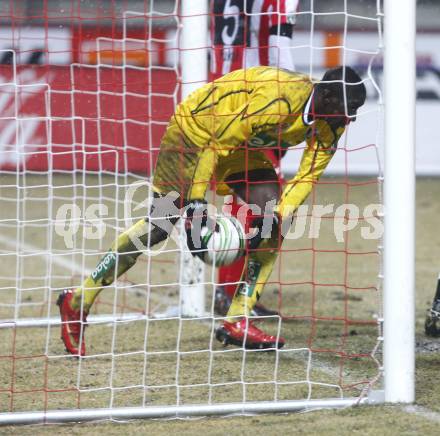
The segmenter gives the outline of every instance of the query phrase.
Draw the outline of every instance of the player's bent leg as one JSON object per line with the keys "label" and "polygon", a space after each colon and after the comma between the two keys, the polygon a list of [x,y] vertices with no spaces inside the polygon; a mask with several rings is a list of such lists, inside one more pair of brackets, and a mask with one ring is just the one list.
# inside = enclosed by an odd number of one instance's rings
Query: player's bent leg
{"label": "player's bent leg", "polygon": [[247,265],[242,278],[242,282],[238,287],[234,296],[227,314],[227,317],[230,321],[239,316],[251,316],[254,307],[261,297],[266,283],[271,273],[278,254],[278,246],[277,239],[268,238],[263,240],[256,251],[249,253],[247,260]]}
{"label": "player's bent leg", "polygon": [[[238,286],[227,314],[227,318],[221,327],[216,330],[216,338],[225,344],[239,345],[251,349],[280,348],[285,344],[284,338],[270,335],[259,329],[248,319],[261,296],[265,285],[271,273],[278,254],[281,237],[278,224],[274,220],[270,228],[270,233],[266,235],[259,234],[260,238],[257,246],[253,246],[247,257],[247,264],[242,279],[242,283]],[[247,201],[260,207],[264,212],[267,202],[278,202],[279,192],[277,183],[268,183],[254,186],[247,190]]]}
{"label": "player's bent leg", "polygon": [[[264,159],[260,161],[260,153],[253,153],[251,161],[253,169],[251,169],[246,172],[239,172],[228,175],[224,181],[235,193],[239,197],[248,204],[255,204],[264,212],[267,203],[278,199],[281,187],[279,177],[271,164]],[[217,314],[224,316],[227,312],[238,286],[228,285],[217,287],[215,295],[215,304],[214,308]],[[229,266],[220,268],[219,275],[219,283],[228,283],[239,282],[243,274],[244,268],[244,258],[241,258],[233,264]],[[262,304],[257,302],[252,310],[252,315],[259,316],[268,316],[277,315],[278,312],[267,308]],[[232,205],[232,214],[237,215],[239,207],[235,201]],[[248,224],[256,217],[248,213],[246,229],[250,226]]]}
{"label": "player's bent leg", "polygon": [[227,318],[217,330],[216,335],[217,339],[226,345],[229,344],[241,346],[250,349],[279,348],[283,347],[285,343],[284,338],[270,335],[259,329],[248,318],[256,304],[262,293],[265,285],[271,273],[277,257],[277,238],[272,239],[265,239],[260,245],[257,251],[249,254],[247,266],[247,273],[243,283],[239,286],[233,298],[227,314]]}
{"label": "player's bent leg", "polygon": [[[198,180],[194,180],[195,168],[204,169],[209,169],[210,165],[203,165],[208,154],[204,155],[205,160],[201,159],[204,149],[185,143],[180,130],[173,117],[162,140],[159,154],[154,172],[153,185],[156,191],[151,209],[150,220],[141,220],[125,232],[119,236],[116,242],[101,260],[96,268],[80,287],[74,290],[71,297],[62,299],[60,306],[61,315],[67,322],[72,320],[71,325],[82,315],[83,323],[93,303],[103,288],[112,284],[114,280],[133,266],[142,252],[144,247],[148,249],[167,238],[173,226],[177,222],[180,208],[184,206],[183,200],[187,198],[187,193],[191,186],[197,188],[201,185]],[[62,329],[62,338],[69,352],[78,354],[78,346],[70,329]],[[208,171],[202,171],[201,177],[208,178]],[[176,168],[182,169],[176,177]]]}
{"label": "player's bent leg", "polygon": [[[105,287],[110,285],[120,276],[132,267],[142,252],[142,248],[151,247],[167,238],[169,233],[163,228],[154,225],[150,226],[146,220],[142,219],[126,231],[120,235],[111,248],[98,264],[96,268],[80,287],[74,290],[66,290],[61,293],[57,302],[60,309],[61,321],[61,337],[68,352],[75,355],[85,355],[85,348],[84,331],[87,324],[87,316],[91,307],[99,294]],[[175,224],[177,218],[168,219],[170,227]]]}
{"label": "player's bent leg", "polygon": [[114,281],[117,278],[132,267],[141,253],[140,247],[136,247],[136,241],[141,241],[147,237],[149,226],[145,219],[141,219],[136,224],[120,235],[110,249],[100,261],[92,273],[86,279],[81,286],[75,290],[72,300],[72,309],[78,309],[82,308],[87,313],[97,297],[104,287],[111,285]]}

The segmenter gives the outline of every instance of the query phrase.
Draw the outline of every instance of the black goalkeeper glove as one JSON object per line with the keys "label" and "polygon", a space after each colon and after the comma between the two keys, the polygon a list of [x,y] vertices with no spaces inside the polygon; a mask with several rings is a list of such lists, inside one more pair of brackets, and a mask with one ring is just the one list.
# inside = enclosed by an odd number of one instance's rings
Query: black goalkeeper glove
{"label": "black goalkeeper glove", "polygon": [[254,218],[252,222],[251,227],[255,228],[256,232],[254,236],[249,240],[248,247],[251,251],[252,250],[256,249],[261,243],[263,239],[277,237],[281,226],[281,218],[278,213],[274,212],[272,216],[268,215]]}
{"label": "black goalkeeper glove", "polygon": [[186,207],[185,229],[188,248],[189,248],[193,255],[203,259],[203,255],[207,248],[203,241],[201,234],[203,228],[207,227],[213,230],[215,229],[215,221],[208,217],[207,204],[205,200],[192,200]]}

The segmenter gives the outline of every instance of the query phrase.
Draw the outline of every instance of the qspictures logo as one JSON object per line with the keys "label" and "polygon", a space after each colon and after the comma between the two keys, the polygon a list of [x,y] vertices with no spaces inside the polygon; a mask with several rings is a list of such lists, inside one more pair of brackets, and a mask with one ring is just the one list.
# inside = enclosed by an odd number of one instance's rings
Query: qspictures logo
{"label": "qspictures logo", "polygon": [[[382,238],[384,230],[383,220],[384,212],[382,204],[371,203],[360,207],[355,204],[330,204],[301,205],[297,208],[292,208],[291,213],[287,212],[281,222],[281,233],[284,239],[295,240],[305,237],[316,239],[320,237],[324,220],[334,228],[325,227],[325,232],[331,232],[336,242],[343,243],[348,232],[357,229],[362,239],[369,240]],[[161,197],[155,198],[153,208],[152,193],[148,182],[133,183],[127,190],[124,201],[125,226],[120,228],[121,232],[136,225],[137,229],[130,234],[131,241],[138,250],[144,252],[149,256],[154,256],[164,252],[170,239],[174,241],[178,246],[185,237],[180,226],[175,226],[173,222],[178,222],[178,218],[184,216],[186,208],[179,209],[176,205],[179,194],[173,192]],[[90,204],[84,211],[75,203],[61,205],[57,212],[54,229],[57,235],[63,238],[67,248],[73,248],[79,233],[86,240],[99,240],[105,237],[110,220],[108,207],[103,203]],[[245,223],[250,211],[254,217],[263,217],[262,230],[263,238],[271,237],[274,221],[275,200],[267,202],[264,210],[254,204],[242,204],[235,215],[240,222]],[[214,217],[219,215],[230,216],[232,212],[232,196],[226,196],[220,210],[213,204],[207,204],[207,216]],[[156,227],[170,236],[158,244],[149,246],[149,235]],[[107,271],[115,255],[109,252],[95,272],[95,278]],[[244,235],[246,240],[253,238],[258,230],[251,225]],[[136,197],[144,200],[135,200],[136,190],[147,187]]]}

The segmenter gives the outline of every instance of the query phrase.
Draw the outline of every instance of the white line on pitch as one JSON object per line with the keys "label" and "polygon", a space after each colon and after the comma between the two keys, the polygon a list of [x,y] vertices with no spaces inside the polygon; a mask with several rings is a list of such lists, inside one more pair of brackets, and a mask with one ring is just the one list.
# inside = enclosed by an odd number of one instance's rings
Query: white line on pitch
{"label": "white line on pitch", "polygon": [[82,274],[83,272],[90,275],[91,270],[84,268],[73,261],[67,259],[62,256],[53,255],[48,253],[33,245],[28,243],[23,243],[17,244],[16,240],[0,234],[0,241],[11,248],[23,248],[27,251],[36,252],[43,255],[55,264],[61,267],[70,269],[73,272],[77,274]]}
{"label": "white line on pitch", "polygon": [[[0,234],[0,242],[13,249],[17,249],[21,248],[27,251],[37,253],[44,256],[51,262],[61,267],[66,268],[76,274],[81,275],[87,275],[91,274],[92,270],[86,268],[71,260],[61,256],[51,254],[32,244],[26,243],[17,244],[15,239]],[[176,302],[165,295],[160,295],[160,304],[176,305]],[[117,282],[117,286],[121,288],[125,288],[125,284]],[[125,290],[131,291],[130,287]]]}
{"label": "white line on pitch", "polygon": [[405,406],[400,407],[404,412],[418,416],[434,422],[440,423],[440,414],[422,406],[414,405],[409,405]]}

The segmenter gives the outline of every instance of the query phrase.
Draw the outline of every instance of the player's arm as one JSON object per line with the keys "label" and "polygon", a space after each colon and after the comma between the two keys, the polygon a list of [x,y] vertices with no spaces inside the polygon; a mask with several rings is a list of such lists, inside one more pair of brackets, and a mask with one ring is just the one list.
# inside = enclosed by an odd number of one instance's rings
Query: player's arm
{"label": "player's arm", "polygon": [[187,245],[194,256],[203,256],[202,252],[207,247],[203,244],[202,231],[203,228],[210,225],[209,222],[207,206],[205,196],[217,164],[218,156],[214,147],[208,145],[200,150],[197,157],[197,161],[195,165],[191,170],[193,173],[191,184],[189,187],[186,200],[186,215],[184,224],[187,240]]}
{"label": "player's arm", "polygon": [[274,210],[282,216],[287,216],[291,214],[306,200],[312,189],[315,182],[317,182],[327,166],[336,150],[338,140],[345,129],[341,128],[335,133],[325,123],[324,133],[311,138],[307,140],[307,146],[304,151],[299,169],[295,177],[287,182],[279,203]]}
{"label": "player's arm", "polygon": [[280,9],[279,12],[274,12],[271,20],[271,26],[269,29],[269,65],[294,71],[295,69],[292,52],[292,40],[294,27],[296,20],[296,13],[298,6],[298,0],[282,0],[279,4]]}
{"label": "player's arm", "polygon": [[191,201],[194,200],[204,200],[206,192],[211,181],[218,159],[218,155],[214,147],[210,146],[206,146],[199,152],[191,182],[191,185],[188,190],[187,196],[187,200]]}

